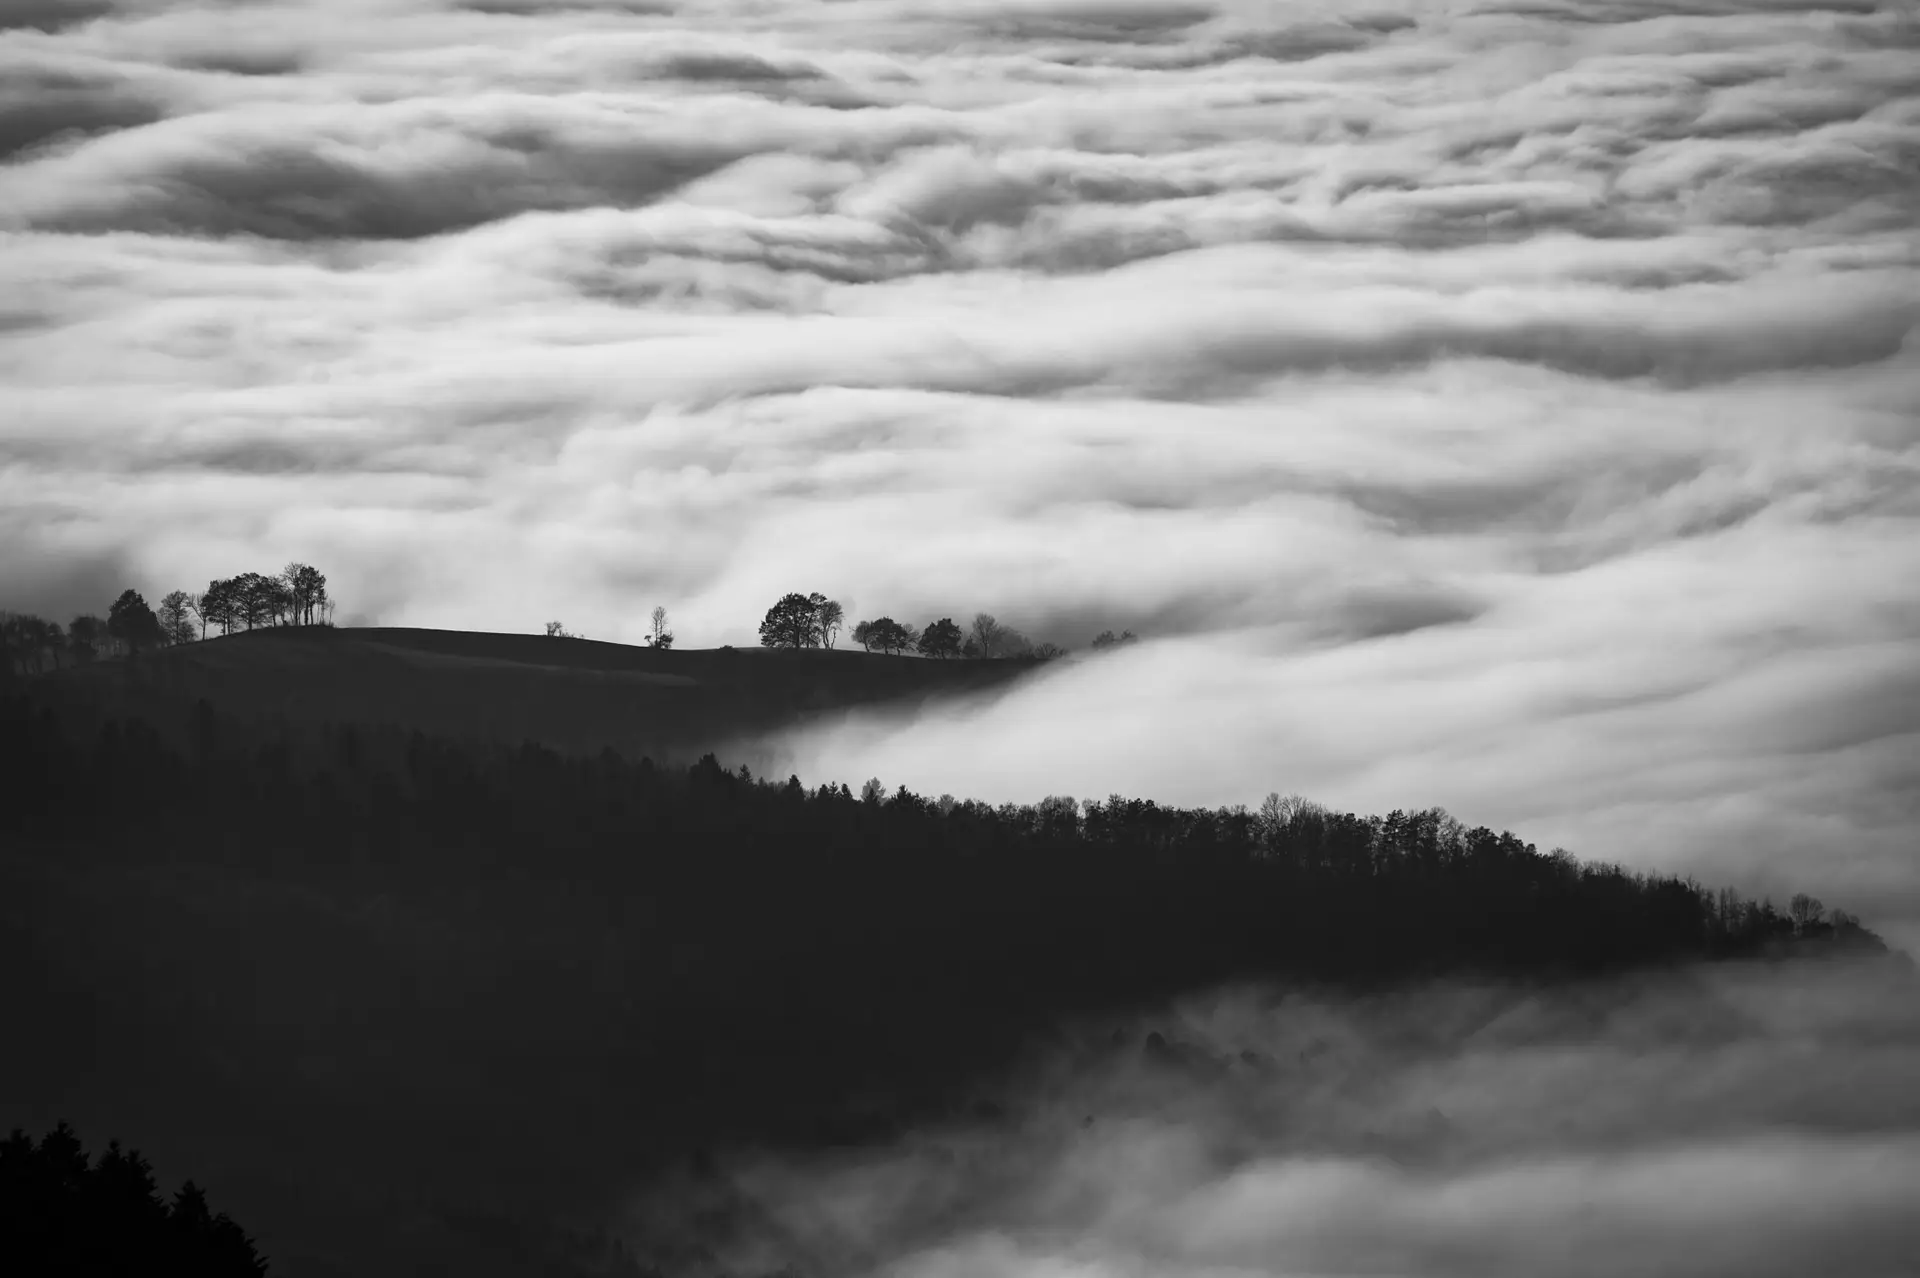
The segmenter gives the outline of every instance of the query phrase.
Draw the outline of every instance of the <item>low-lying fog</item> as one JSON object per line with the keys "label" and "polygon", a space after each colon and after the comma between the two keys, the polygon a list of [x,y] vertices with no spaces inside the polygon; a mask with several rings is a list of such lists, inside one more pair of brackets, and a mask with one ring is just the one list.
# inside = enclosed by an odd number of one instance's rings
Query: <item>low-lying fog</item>
{"label": "low-lying fog", "polygon": [[1141,1021],[1082,1025],[970,1123],[921,1133],[894,1145],[805,1160],[742,1159],[702,1186],[686,1184],[635,1201],[628,1228],[672,1241],[660,1254],[669,1273],[924,1278],[1206,1278],[1348,1274],[1762,1278],[1823,1273],[1859,1278],[1920,1272],[1920,987],[1885,964],[1708,968],[1548,993],[1470,985],[1439,986],[1365,1000],[1253,989],[1225,992]]}

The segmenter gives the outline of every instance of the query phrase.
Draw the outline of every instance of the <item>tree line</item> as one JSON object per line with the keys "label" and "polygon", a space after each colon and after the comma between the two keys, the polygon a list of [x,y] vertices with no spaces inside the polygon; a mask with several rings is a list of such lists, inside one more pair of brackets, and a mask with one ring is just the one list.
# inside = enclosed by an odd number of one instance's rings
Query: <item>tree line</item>
{"label": "tree line", "polygon": [[16,673],[31,674],[203,639],[214,626],[223,634],[265,626],[298,625],[331,625],[335,603],[327,591],[326,575],[310,565],[292,562],[276,575],[246,572],[230,578],[211,580],[204,592],[170,591],[155,609],[138,590],[125,589],[110,606],[105,617],[81,613],[65,625],[32,614],[0,613],[0,642],[11,667]]}
{"label": "tree line", "polygon": [[[1126,797],[994,805],[883,787],[763,780],[706,756],[690,767],[472,743],[356,724],[305,734],[224,718],[201,701],[188,722],[162,729],[137,718],[72,732],[22,697],[0,698],[0,770],[18,782],[0,813],[0,837],[53,850],[68,864],[209,864],[231,873],[387,896],[480,948],[442,953],[443,970],[472,977],[474,1008],[406,1004],[383,1032],[405,1036],[412,1018],[490,1017],[440,1029],[449,1036],[498,1034],[509,1055],[528,1041],[586,1060],[612,1020],[651,1040],[696,1044],[711,1031],[737,1064],[791,1051],[823,1051],[820,1079],[857,1066],[833,1053],[934,1042],[956,1050],[989,1031],[1245,979],[1391,981],[1451,972],[1511,975],[1590,974],[1697,959],[1884,949],[1855,916],[1798,897],[1786,908],[1683,878],[1543,852],[1511,833],[1468,827],[1436,809],[1361,816],[1274,795],[1259,807],[1179,808]],[[337,995],[369,1016],[413,985],[391,975]],[[353,964],[303,952],[295,979]],[[264,956],[239,975],[272,984]],[[760,1032],[794,1035],[801,1038],[742,1045]]]}
{"label": "tree line", "polygon": [[[922,628],[884,616],[854,623],[848,635],[866,651],[895,655],[912,652],[927,658],[1021,658],[1050,660],[1069,655],[1069,650],[1050,642],[1037,643],[988,612],[978,612],[965,630],[950,617],[941,617]],[[845,620],[843,605],[817,592],[788,592],[768,610],[758,628],[762,646],[781,648],[834,648]],[[1131,629],[1116,636],[1110,629],[1095,637],[1090,646],[1099,651],[1137,641]]]}
{"label": "tree line", "polygon": [[168,1203],[158,1193],[151,1165],[135,1150],[123,1150],[115,1140],[96,1158],[90,1158],[72,1128],[63,1121],[36,1142],[18,1127],[0,1145],[0,1271],[21,1275],[150,1275],[161,1278],[260,1278],[268,1267],[243,1229],[224,1213],[212,1213],[203,1190],[189,1179]]}

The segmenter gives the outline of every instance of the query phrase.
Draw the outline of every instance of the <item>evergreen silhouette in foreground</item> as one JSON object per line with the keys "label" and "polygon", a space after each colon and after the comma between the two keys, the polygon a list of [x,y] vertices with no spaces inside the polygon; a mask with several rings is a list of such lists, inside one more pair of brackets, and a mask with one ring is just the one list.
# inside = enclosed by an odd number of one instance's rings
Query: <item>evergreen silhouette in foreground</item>
{"label": "evergreen silhouette in foreground", "polygon": [[117,1141],[91,1162],[72,1129],[64,1121],[36,1143],[17,1127],[0,1146],[0,1272],[38,1278],[259,1278],[268,1268],[241,1227],[223,1213],[212,1214],[202,1190],[189,1179],[168,1205],[159,1195],[150,1165],[135,1151],[122,1150]]}

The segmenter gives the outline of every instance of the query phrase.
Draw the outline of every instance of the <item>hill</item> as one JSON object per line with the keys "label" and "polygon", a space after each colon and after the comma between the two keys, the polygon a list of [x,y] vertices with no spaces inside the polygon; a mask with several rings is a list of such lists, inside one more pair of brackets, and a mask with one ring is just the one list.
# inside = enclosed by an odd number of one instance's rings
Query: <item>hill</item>
{"label": "hill", "polygon": [[285,627],[239,633],[48,674],[36,680],[37,697],[97,716],[136,714],[164,727],[183,727],[192,705],[202,697],[227,716],[301,726],[353,721],[510,744],[531,741],[574,754],[612,748],[630,757],[687,758],[821,715],[884,702],[920,702],[1002,688],[1040,664],[1032,659],[936,660],[841,650],[712,649],[662,650],[574,638],[402,628]]}

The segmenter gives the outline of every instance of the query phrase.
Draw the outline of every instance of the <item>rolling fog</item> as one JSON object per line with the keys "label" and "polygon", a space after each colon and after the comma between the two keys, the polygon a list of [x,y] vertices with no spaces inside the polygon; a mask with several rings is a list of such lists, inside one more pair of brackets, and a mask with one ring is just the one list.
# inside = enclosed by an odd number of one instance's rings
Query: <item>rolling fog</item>
{"label": "rolling fog", "polygon": [[981,1118],[882,1147],[799,1161],[739,1159],[713,1179],[639,1196],[628,1205],[627,1228],[671,1240],[658,1254],[671,1274],[887,1275],[902,1278],[1240,1278],[1346,1274],[1550,1278],[1580,1275],[1752,1278],[1827,1273],[1863,1278],[1913,1273],[1920,1257],[1920,994],[1910,973],[1819,963],[1806,970],[1748,967],[1633,980],[1550,995],[1489,987],[1437,986],[1377,1000],[1339,1000],[1297,991],[1227,991],[1137,1022],[1081,1025],[978,1108]]}

